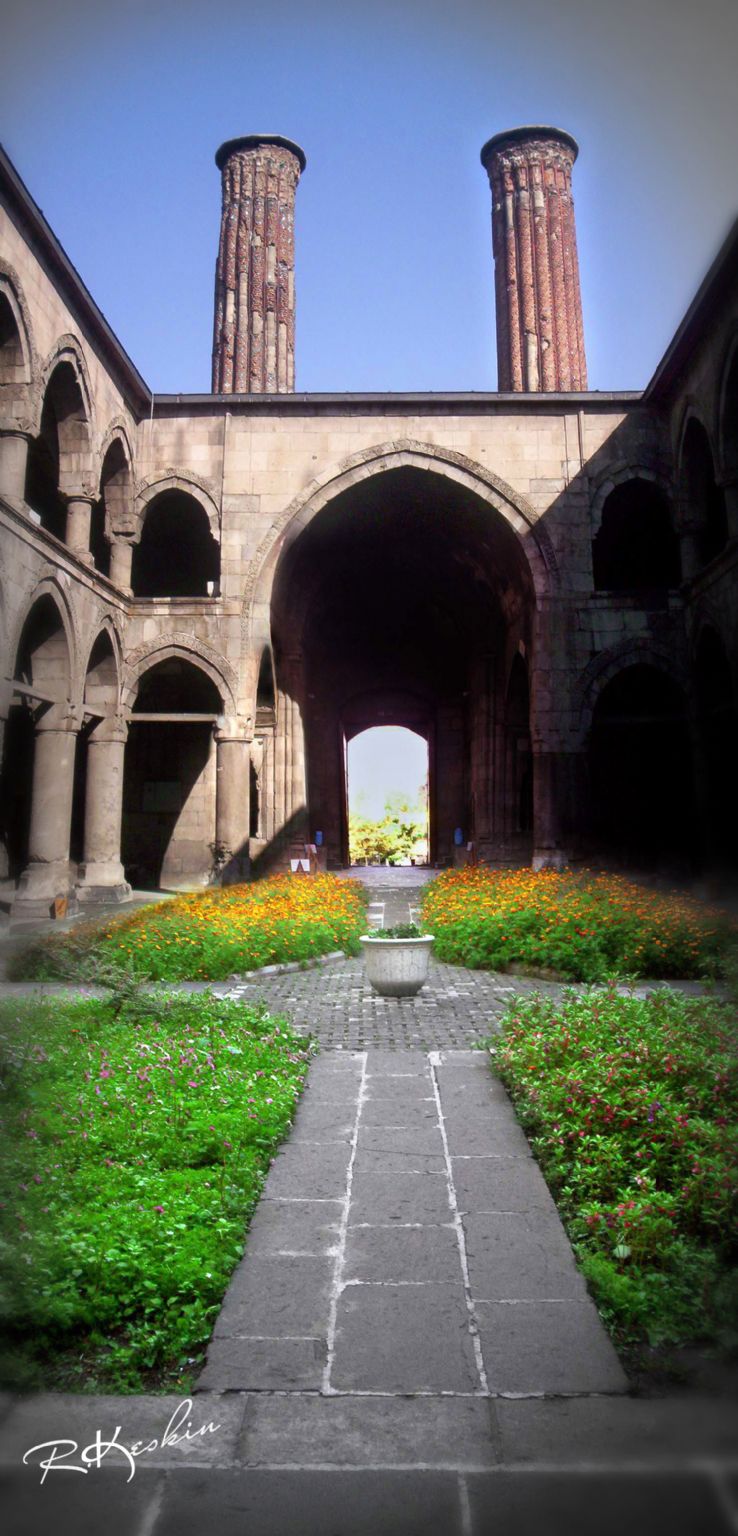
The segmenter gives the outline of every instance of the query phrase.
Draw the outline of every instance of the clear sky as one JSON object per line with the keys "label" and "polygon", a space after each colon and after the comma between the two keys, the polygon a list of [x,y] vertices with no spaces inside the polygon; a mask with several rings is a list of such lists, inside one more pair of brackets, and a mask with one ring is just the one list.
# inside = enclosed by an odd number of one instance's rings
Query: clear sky
{"label": "clear sky", "polygon": [[352,739],[348,746],[348,771],[349,805],[351,812],[371,820],[381,820],[386,798],[391,794],[401,793],[407,796],[412,807],[420,804],[419,789],[426,782],[428,771],[428,751],[426,741],[414,732],[401,727],[386,726],[369,729]]}
{"label": "clear sky", "polygon": [[281,133],[300,142],[309,161],[297,194],[297,387],[301,390],[495,389],[496,385],[489,188],[478,158],[481,145],[493,133],[524,122],[553,123],[574,133],[582,149],[574,174],[590,385],[599,389],[644,387],[738,208],[738,0],[372,0],[281,0],[280,5],[226,0],[2,0],[3,83],[0,128],[4,146],[147,383],[163,392],[209,389],[213,280],[221,194],[213,154],[224,138],[255,132]]}

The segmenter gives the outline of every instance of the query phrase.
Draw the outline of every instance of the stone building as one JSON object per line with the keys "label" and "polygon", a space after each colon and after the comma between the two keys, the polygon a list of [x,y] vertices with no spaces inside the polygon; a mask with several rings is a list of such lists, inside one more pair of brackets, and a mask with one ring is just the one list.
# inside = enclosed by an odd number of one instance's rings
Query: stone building
{"label": "stone building", "polygon": [[212,394],[152,396],[7,158],[0,159],[0,588],[3,882],[16,922],[49,911],[58,896],[72,903],[126,898],[131,885],[178,887],[273,866],[320,830],[329,868],[347,862],[346,742],[370,725],[407,725],[428,740],[431,861],[451,861],[456,827],[490,863],[608,859],[682,874],[736,865],[736,714],[738,679],[738,225],[725,243],[648,387],[641,393],[588,393],[571,187],[575,142],[560,130],[532,128],[497,136],[481,152],[492,190],[500,392],[492,394],[302,394],[294,392],[294,202],[305,156],[288,140],[271,136],[233,140],[218,151],[224,207],[217,259]]}

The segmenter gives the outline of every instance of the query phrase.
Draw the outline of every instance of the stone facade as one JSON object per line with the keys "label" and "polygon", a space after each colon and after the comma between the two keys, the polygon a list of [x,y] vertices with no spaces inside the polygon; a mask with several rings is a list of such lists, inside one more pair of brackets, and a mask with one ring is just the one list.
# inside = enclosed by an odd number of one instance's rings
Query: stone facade
{"label": "stone facade", "polygon": [[[254,214],[251,231],[270,228],[280,282],[245,286],[220,241],[215,337],[218,394],[152,398],[8,161],[0,161],[0,593],[3,871],[16,922],[50,910],[54,901],[125,900],[130,884],[181,887],[270,867],[320,829],[331,867],[347,860],[345,742],[368,725],[407,724],[428,740],[432,861],[450,862],[455,828],[490,862],[555,864],[600,856],[684,873],[723,866],[738,855],[735,785],[738,664],[738,236],[729,239],[644,394],[590,394],[548,373],[546,302],[535,321],[540,390],[515,377],[507,394],[293,395],[291,328],[291,201],[285,192],[285,241]],[[253,156],[284,157],[293,194],[301,161],[286,140],[244,141],[224,147],[223,174],[239,165],[240,191],[226,194],[226,219],[243,219],[244,176],[257,176]],[[276,315],[274,354],[249,352],[256,313]]]}

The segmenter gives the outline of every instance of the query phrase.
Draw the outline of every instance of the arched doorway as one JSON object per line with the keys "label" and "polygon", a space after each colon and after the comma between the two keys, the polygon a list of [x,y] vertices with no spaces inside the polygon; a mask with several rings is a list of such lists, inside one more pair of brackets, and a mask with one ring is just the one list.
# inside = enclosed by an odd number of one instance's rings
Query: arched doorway
{"label": "arched doorway", "polygon": [[178,655],[170,655],[154,663],[139,677],[126,746],[123,803],[122,859],[127,879],[134,886],[145,889],[186,888],[207,883],[214,864],[216,787],[213,730],[225,708],[216,683],[199,666]]}
{"label": "arched doorway", "polygon": [[[355,701],[343,717],[346,748],[349,859],[351,863],[382,862],[425,865],[429,862],[429,759],[428,726],[425,710],[396,711],[380,707],[374,724],[374,711],[363,700],[363,708]],[[409,716],[415,722],[412,726],[396,722]]]}
{"label": "arched doorway", "polygon": [[[341,491],[304,526],[281,556],[272,588],[271,633],[277,679],[277,743],[287,731],[290,711],[295,706],[304,725],[306,836],[322,830],[330,867],[346,865],[348,850],[345,784],[345,742],[360,729],[386,721],[419,729],[429,743],[431,858],[443,864],[452,860],[456,828],[486,857],[510,838],[513,816],[496,769],[511,655],[522,646],[530,654],[535,599],[531,572],[519,539],[502,513],[464,484],[438,471],[407,466],[385,469]],[[395,708],[398,697],[413,700],[423,722],[420,727]],[[276,819],[283,826],[295,808],[294,800]]]}
{"label": "arched doorway", "polygon": [[639,663],[622,668],[604,687],[595,704],[589,739],[589,759],[592,823],[596,848],[615,862],[636,868],[690,869],[694,864],[698,843],[696,806],[686,705],[683,691],[674,680],[652,664]]}

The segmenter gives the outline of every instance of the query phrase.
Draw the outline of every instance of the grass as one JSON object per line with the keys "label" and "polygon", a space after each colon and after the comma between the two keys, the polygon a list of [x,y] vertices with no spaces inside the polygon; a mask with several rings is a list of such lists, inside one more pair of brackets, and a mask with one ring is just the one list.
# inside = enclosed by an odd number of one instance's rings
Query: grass
{"label": "grass", "polygon": [[516,964],[533,972],[552,971],[564,979],[589,982],[607,979],[613,975],[690,978],[722,974],[731,934],[727,918],[686,896],[658,893],[613,875],[528,870],[496,871],[478,865],[445,872],[424,889],[422,919],[426,931],[435,934],[435,955],[454,964],[504,971]]}
{"label": "grass", "polygon": [[193,979],[221,980],[233,974],[287,961],[304,961],[340,949],[357,955],[365,918],[365,894],[359,882],[328,875],[280,875],[253,884],[211,888],[155,904],[104,924],[82,924],[63,935],[33,940],[8,961],[9,980],[96,979],[102,970],[127,971],[131,976],[166,981]]}
{"label": "grass", "polygon": [[0,1003],[0,1059],[3,1135],[0,1169],[0,1230],[3,1283],[4,1384],[13,1388],[130,1392],[185,1387],[204,1352],[229,1277],[243,1250],[244,1233],[273,1152],[288,1130],[308,1065],[310,1047],[265,1010],[205,996],[113,999],[109,1002],[12,1001]]}
{"label": "grass", "polygon": [[643,999],[618,995],[612,988],[567,995],[563,1003],[537,997],[512,1003],[503,1022],[503,1038],[490,1044],[494,1069],[506,1086],[559,1208],[582,1269],[604,1319],[621,1347],[671,1345],[711,1341],[732,1349],[738,1345],[738,1025],[734,1008],[710,999],[689,1000],[667,989]]}

